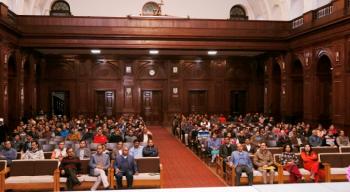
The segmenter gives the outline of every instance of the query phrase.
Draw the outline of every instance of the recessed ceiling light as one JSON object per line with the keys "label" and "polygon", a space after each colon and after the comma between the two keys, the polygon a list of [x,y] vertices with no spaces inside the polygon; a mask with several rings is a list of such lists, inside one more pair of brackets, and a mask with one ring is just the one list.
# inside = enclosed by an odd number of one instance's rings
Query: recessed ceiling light
{"label": "recessed ceiling light", "polygon": [[157,50],[151,50],[150,49],[149,54],[154,55],[160,54],[159,53],[159,51]]}
{"label": "recessed ceiling light", "polygon": [[100,54],[101,52],[101,50],[97,49],[92,49],[90,50],[92,54]]}
{"label": "recessed ceiling light", "polygon": [[208,55],[217,55],[217,51],[213,50],[209,51],[208,50]]}

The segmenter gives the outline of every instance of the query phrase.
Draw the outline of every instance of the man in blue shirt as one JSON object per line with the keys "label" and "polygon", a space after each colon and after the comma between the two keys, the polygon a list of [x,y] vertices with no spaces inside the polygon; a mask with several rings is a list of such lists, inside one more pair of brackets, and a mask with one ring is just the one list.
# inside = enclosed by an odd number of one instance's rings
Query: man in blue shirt
{"label": "man in blue shirt", "polygon": [[230,164],[235,168],[236,176],[236,185],[239,186],[240,184],[240,180],[243,170],[248,176],[248,184],[251,185],[252,185],[253,181],[253,166],[248,152],[244,151],[243,152],[243,148],[242,144],[237,144],[237,147],[238,151],[233,151],[231,155],[231,160]]}
{"label": "man in blue shirt", "polygon": [[134,146],[129,150],[129,154],[135,158],[141,158],[142,156],[143,148],[144,147],[140,145],[140,141],[138,140],[134,140]]}
{"label": "man in blue shirt", "polygon": [[3,160],[7,160],[7,163],[9,166],[12,162],[12,160],[15,160],[17,156],[17,152],[13,147],[12,149],[11,142],[9,141],[5,141],[4,144],[5,146],[3,150],[1,150],[0,155],[0,159]]}

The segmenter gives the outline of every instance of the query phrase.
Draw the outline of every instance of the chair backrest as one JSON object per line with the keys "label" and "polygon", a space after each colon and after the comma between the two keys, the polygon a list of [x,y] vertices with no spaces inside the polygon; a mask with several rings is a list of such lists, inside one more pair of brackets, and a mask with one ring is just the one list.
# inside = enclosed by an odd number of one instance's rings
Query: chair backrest
{"label": "chair backrest", "polygon": [[48,144],[48,140],[43,138],[39,139],[38,140],[39,145],[41,145]]}
{"label": "chair backrest", "polygon": [[111,151],[113,151],[113,149],[115,149],[117,145],[117,143],[107,143],[106,146],[107,149]]}
{"label": "chair backrest", "polygon": [[45,159],[51,159],[52,152],[44,152],[44,155]]}
{"label": "chair backrest", "polygon": [[277,145],[277,140],[267,140],[266,144],[267,144],[268,147],[276,147]]}
{"label": "chair backrest", "polygon": [[138,170],[141,173],[160,173],[160,158],[158,157],[145,157],[141,158],[135,159],[137,164]]}
{"label": "chair backrest", "polygon": [[55,169],[57,169],[59,164],[58,160],[13,160],[11,166],[10,172],[10,176],[32,176],[49,175],[53,175]]}
{"label": "chair backrest", "polygon": [[123,144],[123,146],[129,148],[130,149],[133,145],[133,143],[129,142],[127,142]]}
{"label": "chair backrest", "polygon": [[46,144],[42,146],[43,153],[44,152],[50,152],[54,150],[55,149],[55,145],[53,144]]}
{"label": "chair backrest", "polygon": [[267,149],[273,154],[271,155],[278,154],[282,153],[283,149],[282,147],[268,147]]}
{"label": "chair backrest", "polygon": [[[339,153],[339,149],[336,147],[312,147],[313,150],[318,153]],[[300,150],[301,153],[304,149],[304,147],[301,147]]]}
{"label": "chair backrest", "polygon": [[343,146],[339,148],[339,151],[342,153],[349,153],[350,151],[350,146]]}
{"label": "chair backrest", "polygon": [[90,160],[91,159],[84,159],[82,160],[81,161],[81,173],[84,174],[89,174],[90,170],[89,164]]}
{"label": "chair backrest", "polygon": [[7,161],[5,160],[0,160],[0,171],[3,171],[7,166]]}
{"label": "chair backrest", "polygon": [[92,151],[96,151],[97,150],[97,146],[101,144],[98,143],[91,143],[90,146],[90,150]]}
{"label": "chair backrest", "polygon": [[73,146],[74,150],[78,149],[79,147],[80,149],[80,144],[79,143],[75,143]]}
{"label": "chair backrest", "polygon": [[59,142],[64,140],[64,137],[60,136],[55,136],[53,139],[54,141]]}
{"label": "chair backrest", "polygon": [[332,153],[320,153],[319,156],[319,160],[323,163],[328,163],[332,166],[330,167],[341,168],[348,167],[350,163],[350,153],[338,153],[340,154]]}

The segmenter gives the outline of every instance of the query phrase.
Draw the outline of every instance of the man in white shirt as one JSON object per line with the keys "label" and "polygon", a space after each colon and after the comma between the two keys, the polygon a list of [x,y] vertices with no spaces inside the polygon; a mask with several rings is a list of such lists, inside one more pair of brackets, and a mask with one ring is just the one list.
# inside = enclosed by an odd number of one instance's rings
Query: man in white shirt
{"label": "man in white shirt", "polygon": [[32,141],[31,144],[31,149],[26,151],[26,153],[24,154],[22,159],[45,159],[44,156],[44,154],[42,150],[39,150],[39,143],[38,145],[37,141]]}

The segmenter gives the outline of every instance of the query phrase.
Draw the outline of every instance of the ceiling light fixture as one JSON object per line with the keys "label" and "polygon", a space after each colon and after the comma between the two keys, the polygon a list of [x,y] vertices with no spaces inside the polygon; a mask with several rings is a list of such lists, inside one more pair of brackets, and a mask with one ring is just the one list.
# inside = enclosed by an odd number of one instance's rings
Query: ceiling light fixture
{"label": "ceiling light fixture", "polygon": [[217,51],[213,50],[209,51],[208,50],[208,55],[217,55]]}
{"label": "ceiling light fixture", "polygon": [[154,55],[160,54],[159,53],[159,51],[157,50],[149,50],[149,54]]}
{"label": "ceiling light fixture", "polygon": [[90,50],[92,54],[100,54],[101,52],[101,50],[97,49],[92,49]]}

